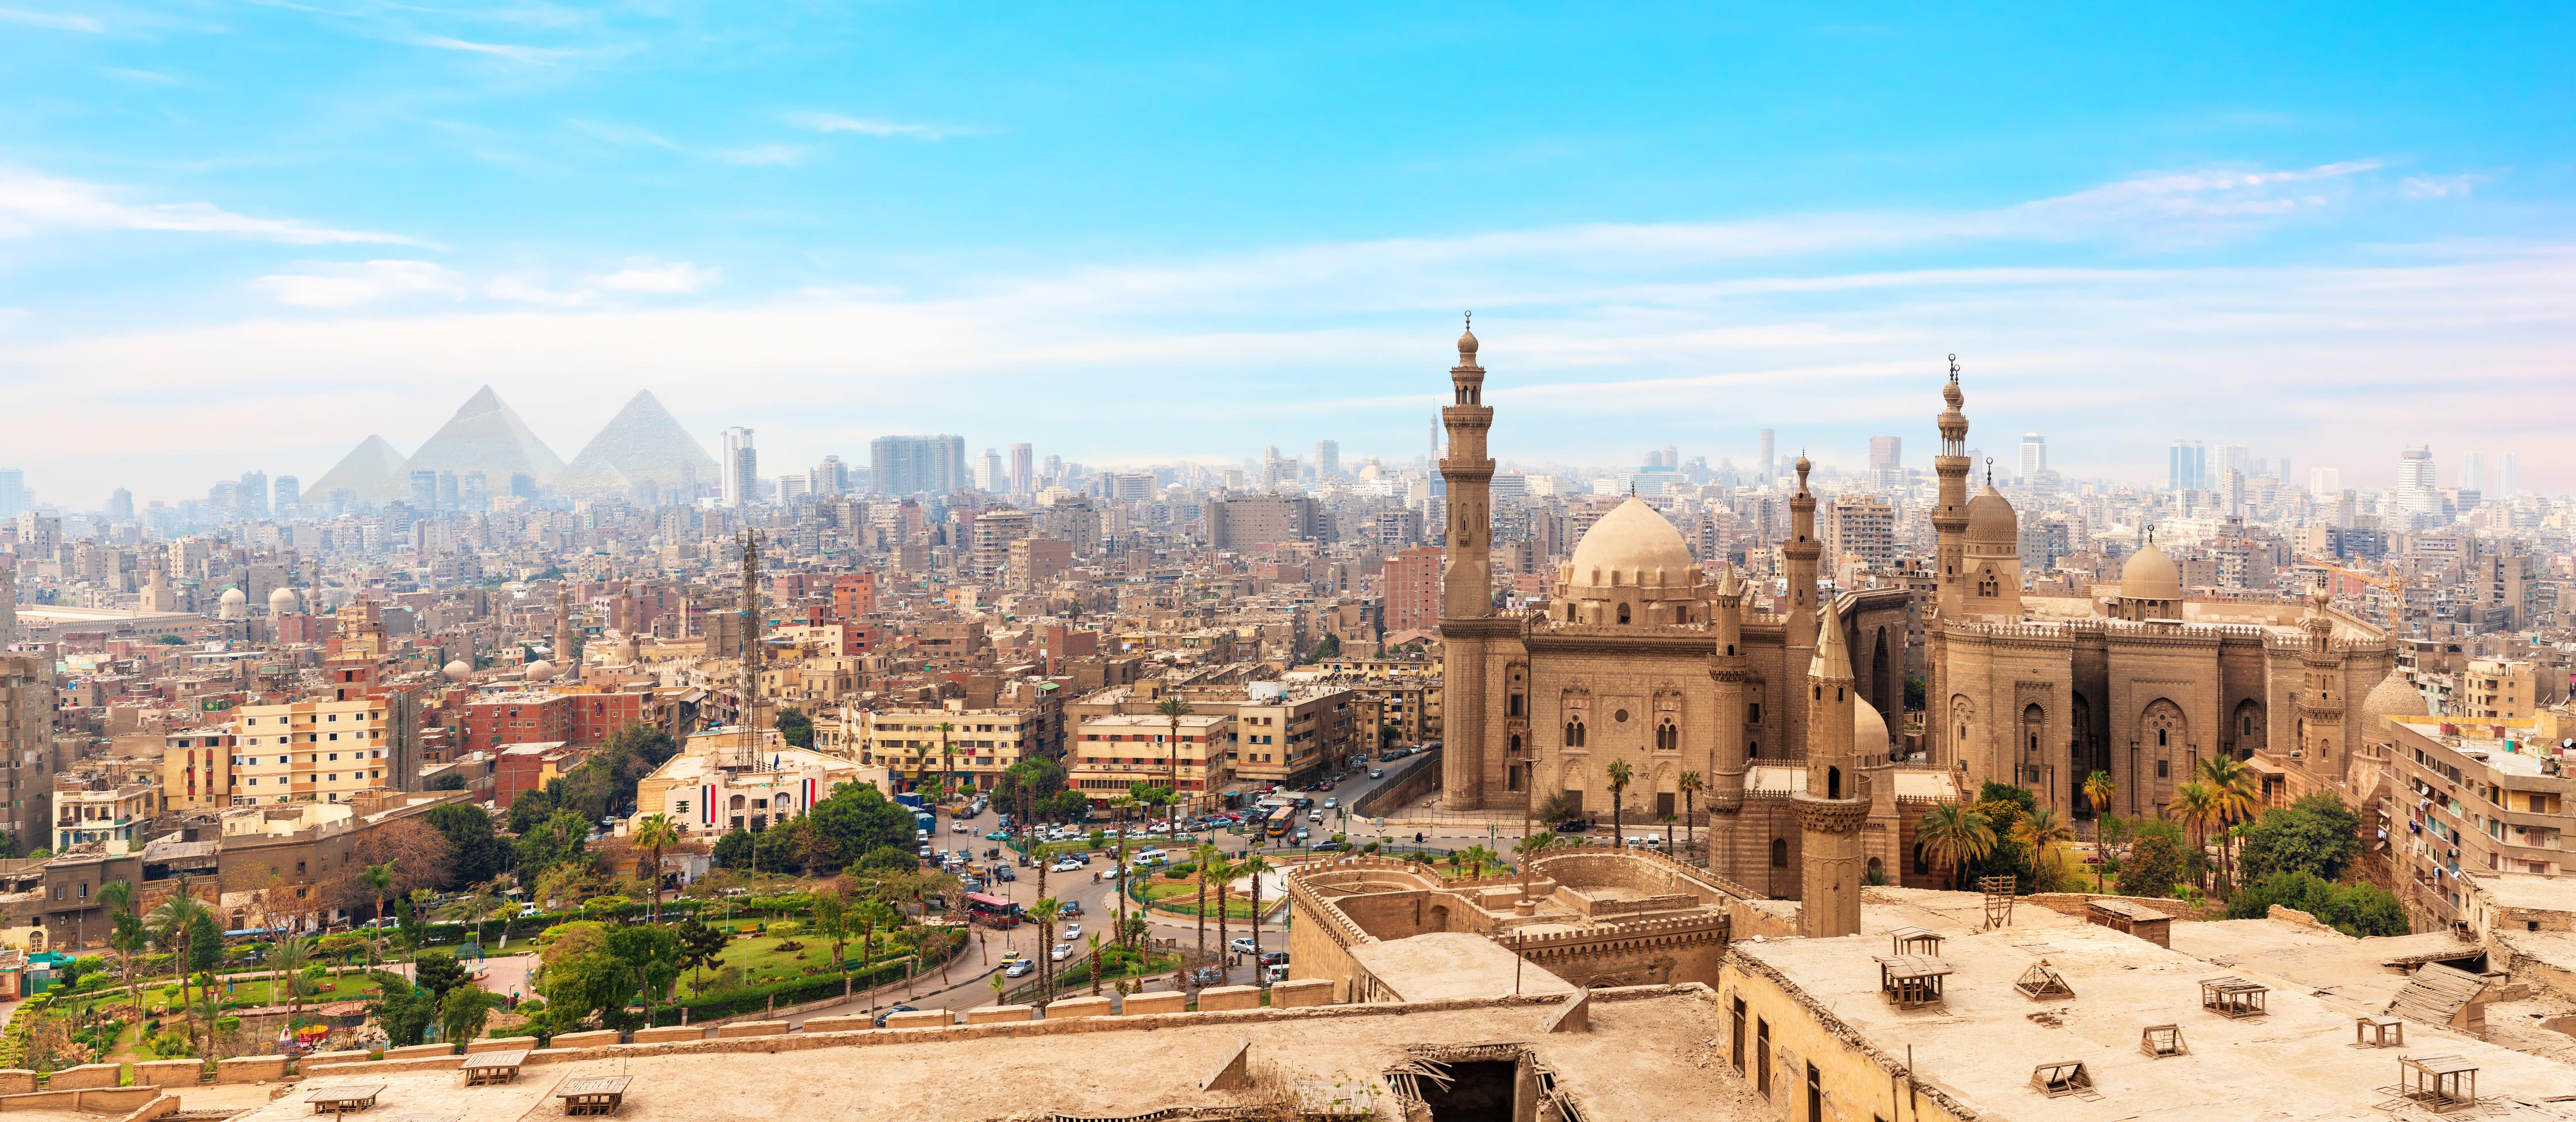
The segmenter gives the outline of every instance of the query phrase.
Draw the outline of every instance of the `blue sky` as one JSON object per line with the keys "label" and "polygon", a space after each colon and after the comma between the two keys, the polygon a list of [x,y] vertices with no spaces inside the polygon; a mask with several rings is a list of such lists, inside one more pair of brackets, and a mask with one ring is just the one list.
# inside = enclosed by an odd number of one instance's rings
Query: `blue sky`
{"label": "blue sky", "polygon": [[2576,489],[2576,250],[2572,9],[2448,5],[2435,16],[2348,8],[1839,6],[1116,6],[1044,11],[950,5],[207,3],[0,3],[0,458],[47,498],[89,507],[113,485],[172,499],[250,467],[314,478],[370,431],[409,450],[480,384],[493,384],[567,460],[635,388],[651,387],[711,446],[722,426],[754,425],[772,472],[897,431],[949,431],[1093,463],[1228,458],[1338,438],[1348,457],[1421,451],[1461,309],[1475,308],[1495,396],[1497,454],[1520,463],[1633,463],[1650,446],[1743,458],[1763,425],[1828,462],[1859,463],[1869,435],[1895,432],[1921,464],[1945,353],[1963,355],[1975,443],[1997,451],[2037,429],[2069,472],[2160,480],[2167,441],[2231,442],[2382,486],[2403,443],[2431,441],[2448,482],[2461,452],[2517,453],[2525,488]]}

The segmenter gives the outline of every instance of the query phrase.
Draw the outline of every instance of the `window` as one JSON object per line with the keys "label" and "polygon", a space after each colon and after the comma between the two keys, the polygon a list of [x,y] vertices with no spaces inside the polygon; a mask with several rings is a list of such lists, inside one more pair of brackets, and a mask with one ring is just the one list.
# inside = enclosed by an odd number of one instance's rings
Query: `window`
{"label": "window", "polygon": [[2168,761],[2159,759],[2156,764],[2156,774],[2159,779],[2167,778],[2169,774],[2169,766]]}
{"label": "window", "polygon": [[1623,625],[1631,623],[1631,610],[1629,605],[1623,603],[1618,607],[1617,616],[1617,622]]}
{"label": "window", "polygon": [[1748,703],[1746,720],[1748,724],[1759,724],[1762,720],[1761,704],[1757,702]]}
{"label": "window", "polygon": [[1775,868],[1785,868],[1788,864],[1788,847],[1785,837],[1775,837],[1771,843],[1771,866]]}
{"label": "window", "polygon": [[1771,1095],[1770,1031],[1766,1020],[1757,1019],[1756,1026],[1755,1076],[1758,1092],[1767,1098]]}
{"label": "window", "polygon": [[2169,730],[2161,728],[2159,728],[2156,734],[2158,747],[2163,747],[2168,746],[2168,740]]}
{"label": "window", "polygon": [[1744,1072],[1746,1059],[1746,1031],[1747,1009],[1746,1002],[1740,997],[1732,1000],[1731,1019],[1731,1058],[1733,1065],[1740,1074]]}
{"label": "window", "polygon": [[1810,1063],[1805,1066],[1806,1077],[1807,1122],[1823,1122],[1820,1074],[1814,1064]]}

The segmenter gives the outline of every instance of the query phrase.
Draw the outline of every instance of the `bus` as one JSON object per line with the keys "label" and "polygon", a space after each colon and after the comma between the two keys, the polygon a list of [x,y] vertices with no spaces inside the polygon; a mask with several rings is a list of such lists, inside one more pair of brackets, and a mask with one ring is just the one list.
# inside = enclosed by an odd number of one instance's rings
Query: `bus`
{"label": "bus", "polygon": [[1009,928],[1017,925],[1025,918],[1022,905],[1009,900],[983,893],[970,893],[965,896],[966,909],[971,917],[992,927],[999,928]]}
{"label": "bus", "polygon": [[1266,832],[1269,837],[1278,838],[1286,836],[1293,828],[1296,820],[1297,808],[1292,804],[1277,807],[1273,809],[1266,820]]}

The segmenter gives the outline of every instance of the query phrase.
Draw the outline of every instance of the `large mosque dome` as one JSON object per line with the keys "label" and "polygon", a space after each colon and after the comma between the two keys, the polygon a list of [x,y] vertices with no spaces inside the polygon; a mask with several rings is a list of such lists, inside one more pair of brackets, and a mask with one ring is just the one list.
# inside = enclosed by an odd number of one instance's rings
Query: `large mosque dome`
{"label": "large mosque dome", "polygon": [[2397,718],[2430,716],[2430,712],[2421,692],[2407,678],[2402,669],[2392,666],[2389,675],[2367,693],[2361,707],[2365,718]]}
{"label": "large mosque dome", "polygon": [[1650,587],[1687,587],[1696,583],[1696,564],[1679,532],[1656,510],[1633,495],[1591,526],[1578,545],[1570,562],[1569,584],[1588,587],[1627,585]]}
{"label": "large mosque dome", "polygon": [[2181,576],[2178,567],[2167,554],[2151,541],[2141,547],[2122,567],[2120,581],[2120,595],[2123,599],[2157,601],[2179,601],[2183,599]]}
{"label": "large mosque dome", "polygon": [[299,604],[297,594],[290,588],[280,586],[269,595],[267,605],[270,615],[277,616],[292,614],[298,611]]}
{"label": "large mosque dome", "polygon": [[2017,513],[2009,501],[1990,484],[1967,503],[1968,521],[1965,534],[1967,542],[1991,545],[2018,545]]}

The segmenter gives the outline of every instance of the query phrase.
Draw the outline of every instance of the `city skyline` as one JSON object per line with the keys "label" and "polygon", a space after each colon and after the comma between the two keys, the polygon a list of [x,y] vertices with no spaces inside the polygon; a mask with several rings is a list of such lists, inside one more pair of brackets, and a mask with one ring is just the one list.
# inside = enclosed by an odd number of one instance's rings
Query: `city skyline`
{"label": "city skyline", "polygon": [[[557,444],[598,428],[633,391],[652,390],[704,444],[728,427],[759,428],[764,462],[807,464],[888,434],[966,432],[975,448],[1028,441],[1090,464],[1237,460],[1246,449],[1338,439],[1353,458],[1417,448],[1457,312],[1478,310],[1497,401],[1525,405],[1511,443],[1533,461],[1614,464],[1663,443],[1745,460],[1760,426],[1830,462],[1863,464],[1870,435],[1926,436],[1922,391],[1959,352],[1997,430],[2048,432],[2062,474],[2156,483],[2176,438],[2340,469],[2347,487],[2387,487],[2398,447],[2517,456],[2525,490],[2576,488],[2576,451],[2565,447],[2576,328],[2564,99],[2539,95],[2565,15],[2456,10],[2436,37],[2401,22],[2229,13],[2223,37],[2083,17],[2041,28],[1999,14],[1815,24],[1763,16],[1318,13],[1160,23],[1150,37],[1111,21],[962,26],[922,10],[787,23],[760,14],[248,9],[215,22],[38,5],[0,17],[36,51],[3,79],[30,109],[0,122],[0,380],[21,399],[9,458],[46,497],[185,495],[250,467],[314,479],[355,441],[350,419],[416,447],[451,401],[490,382]],[[262,69],[226,55],[246,42],[332,63]],[[716,40],[770,60],[752,76]]]}

